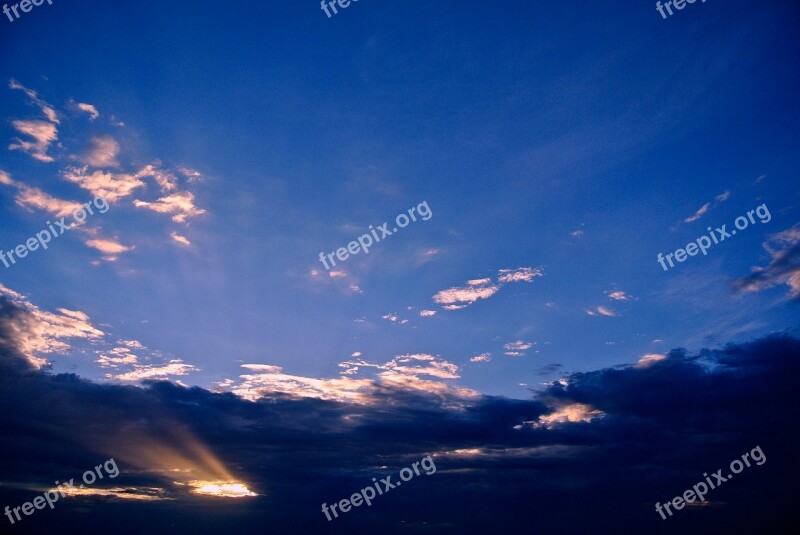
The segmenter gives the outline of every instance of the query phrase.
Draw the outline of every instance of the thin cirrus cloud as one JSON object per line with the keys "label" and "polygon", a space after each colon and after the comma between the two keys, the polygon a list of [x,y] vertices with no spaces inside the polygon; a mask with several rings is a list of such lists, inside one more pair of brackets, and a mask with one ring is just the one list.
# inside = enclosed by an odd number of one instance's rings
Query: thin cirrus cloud
{"label": "thin cirrus cloud", "polygon": [[12,78],[9,84],[9,88],[13,90],[18,90],[24,92],[28,97],[33,105],[38,107],[51,123],[58,124],[60,123],[58,115],[52,106],[38,97],[38,93],[35,91],[27,88]]}
{"label": "thin cirrus cloud", "polygon": [[604,306],[599,306],[594,309],[587,309],[586,313],[591,316],[596,316],[615,317],[619,315],[616,312],[609,308]]}
{"label": "thin cirrus cloud", "polygon": [[454,310],[463,309],[481,299],[488,299],[497,293],[504,284],[519,282],[533,282],[534,278],[543,276],[542,270],[537,268],[524,267],[516,269],[499,269],[497,282],[493,282],[491,278],[476,279],[467,281],[467,285],[462,287],[454,287],[442,290],[433,296],[433,301],[442,306],[443,310]]}
{"label": "thin cirrus cloud", "polygon": [[683,222],[686,223],[690,223],[695,221],[699,219],[704,215],[711,209],[715,207],[728,199],[730,195],[730,191],[726,191],[716,196],[713,202],[707,202],[691,216],[684,219]]}
{"label": "thin cirrus cloud", "polygon": [[105,379],[127,382],[133,382],[146,380],[165,379],[175,376],[183,376],[196,371],[201,371],[197,367],[186,363],[180,359],[172,359],[168,363],[160,365],[152,364],[143,365],[137,364],[133,365],[134,369],[130,371],[116,375],[112,374],[106,374]]}

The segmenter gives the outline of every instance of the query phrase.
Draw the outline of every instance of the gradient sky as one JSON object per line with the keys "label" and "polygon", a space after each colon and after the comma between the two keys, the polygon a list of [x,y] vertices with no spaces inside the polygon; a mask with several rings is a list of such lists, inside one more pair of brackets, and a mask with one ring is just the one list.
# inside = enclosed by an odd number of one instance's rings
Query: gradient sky
{"label": "gradient sky", "polygon": [[[231,392],[249,402],[281,396],[361,404],[388,390],[441,395],[445,409],[489,395],[512,405],[568,383],[573,374],[622,367],[629,369],[796,332],[800,291],[800,128],[797,6],[791,1],[713,0],[691,4],[665,21],[650,2],[393,2],[362,0],[328,19],[315,2],[53,1],[12,22],[0,15],[0,249],[7,252],[99,195],[111,206],[7,268],[0,263],[0,295],[9,308],[4,346],[38,373],[71,373],[109,388],[159,379],[211,393]],[[433,213],[328,271],[317,259],[378,226],[424,201]],[[770,216],[665,272],[656,260],[701,236],[763,205]],[[574,413],[560,413],[564,422],[591,422],[595,417],[590,406],[575,401]]]}

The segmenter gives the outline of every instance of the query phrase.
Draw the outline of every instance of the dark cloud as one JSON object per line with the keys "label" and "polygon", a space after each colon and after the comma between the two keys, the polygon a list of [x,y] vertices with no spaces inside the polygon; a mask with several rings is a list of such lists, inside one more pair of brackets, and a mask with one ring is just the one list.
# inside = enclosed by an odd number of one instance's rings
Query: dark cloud
{"label": "dark cloud", "polygon": [[[88,533],[533,533],[780,533],[777,524],[789,518],[798,478],[796,381],[800,370],[800,341],[786,335],[694,354],[674,349],[665,359],[640,365],[573,374],[526,401],[484,396],[454,405],[440,396],[383,387],[372,405],[359,405],[281,395],[255,402],[165,382],[152,382],[143,387],[95,384],[74,375],[35,370],[15,346],[15,322],[24,318],[25,310],[0,297],[0,440],[2,505],[20,506],[56,480],[69,479],[113,456],[122,471],[113,486],[143,489],[167,499],[141,502],[104,497],[76,498],[35,513],[14,527],[3,517],[3,533],[49,533],[61,531]],[[707,496],[715,506],[686,508],[664,522],[654,510],[655,502],[673,499],[698,481],[759,445],[769,461],[749,468]],[[321,504],[342,500],[379,478],[396,472],[432,453],[438,470],[431,476],[422,475],[329,523],[321,512]],[[169,469],[188,467],[209,478],[223,471],[242,480],[261,496],[237,500],[197,497],[176,483],[182,475]]]}

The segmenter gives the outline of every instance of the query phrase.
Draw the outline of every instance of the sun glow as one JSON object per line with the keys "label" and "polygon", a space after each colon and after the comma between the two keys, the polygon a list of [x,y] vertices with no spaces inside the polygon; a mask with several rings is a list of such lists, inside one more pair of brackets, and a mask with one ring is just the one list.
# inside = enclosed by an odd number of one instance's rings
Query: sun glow
{"label": "sun glow", "polygon": [[235,498],[256,496],[259,495],[249,490],[245,484],[233,481],[202,481],[194,480],[186,483],[194,489],[190,492],[197,494],[222,497]]}

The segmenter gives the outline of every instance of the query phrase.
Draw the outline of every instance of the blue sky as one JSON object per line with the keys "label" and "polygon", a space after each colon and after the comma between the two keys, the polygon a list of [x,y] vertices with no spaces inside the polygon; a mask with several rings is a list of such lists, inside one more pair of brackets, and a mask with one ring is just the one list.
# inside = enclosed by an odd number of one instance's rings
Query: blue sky
{"label": "blue sky", "polygon": [[[420,388],[468,388],[480,393],[527,399],[531,389],[570,373],[631,362],[678,347],[700,350],[796,327],[789,272],[780,271],[758,287],[742,283],[754,267],[768,267],[774,256],[763,245],[781,232],[791,246],[798,219],[798,108],[787,96],[798,93],[796,10],[784,1],[769,6],[745,1],[696,3],[664,21],[648,2],[589,3],[574,7],[530,2],[503,6],[474,2],[403,3],[362,0],[329,20],[314,2],[220,4],[215,2],[121,3],[82,2],[80,6],[55,0],[12,22],[0,19],[2,144],[1,169],[14,183],[0,186],[2,249],[7,251],[45,227],[63,201],[84,203],[113,190],[110,209],[1,272],[0,283],[72,330],[52,335],[70,348],[41,353],[55,370],[118,383],[153,377],[257,396],[259,380],[294,393],[304,391],[297,379],[409,378]],[[317,259],[425,200],[434,214],[327,273]],[[655,258],[665,254],[765,203],[772,217],[664,273]],[[20,132],[19,121],[56,127],[45,148],[5,149],[33,138]],[[465,296],[481,289],[493,295],[447,311],[433,296],[458,287]],[[419,369],[396,372],[402,355],[418,356]],[[502,270],[521,270],[518,282],[501,283]],[[326,383],[311,395],[347,387]],[[697,221],[684,222],[709,203]]]}
{"label": "blue sky", "polygon": [[[79,525],[82,533],[332,533],[643,533],[779,533],[795,513],[791,497],[800,476],[798,410],[800,267],[798,13],[796,1],[695,0],[664,19],[653,2],[412,2],[360,0],[328,18],[316,0],[265,2],[51,0],[11,21],[0,13],[0,451],[0,520],[2,533],[50,533]],[[373,480],[397,475],[423,458],[435,464],[436,471],[335,519],[324,512]],[[704,474],[731,468],[733,480],[680,511],[674,502]],[[385,223],[392,235],[331,267],[318,261]],[[45,511],[34,510],[37,496],[83,473],[84,485]],[[89,483],[84,471],[113,461],[119,476]],[[758,450],[763,461],[736,473],[731,461]],[[395,217],[415,208],[418,219],[401,230]],[[718,238],[702,255],[688,245]],[[666,519],[658,508],[672,501],[675,511]]]}

